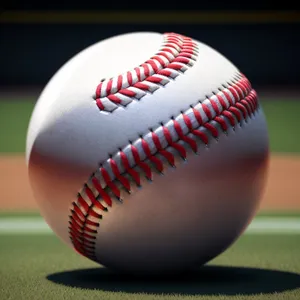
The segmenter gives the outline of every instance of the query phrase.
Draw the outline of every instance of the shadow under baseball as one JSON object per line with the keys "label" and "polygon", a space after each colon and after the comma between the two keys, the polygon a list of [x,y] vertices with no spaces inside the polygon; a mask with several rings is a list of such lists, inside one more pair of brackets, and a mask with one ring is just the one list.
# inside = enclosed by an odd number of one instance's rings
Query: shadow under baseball
{"label": "shadow under baseball", "polygon": [[192,272],[186,273],[180,275],[164,277],[143,277],[131,276],[114,272],[105,268],[97,268],[73,270],[50,274],[46,277],[49,281],[67,286],[81,288],[115,292],[158,294],[206,295],[250,295],[262,293],[272,293],[285,291],[300,288],[300,274],[283,271],[267,269],[240,267],[214,266],[208,265],[196,269]]}

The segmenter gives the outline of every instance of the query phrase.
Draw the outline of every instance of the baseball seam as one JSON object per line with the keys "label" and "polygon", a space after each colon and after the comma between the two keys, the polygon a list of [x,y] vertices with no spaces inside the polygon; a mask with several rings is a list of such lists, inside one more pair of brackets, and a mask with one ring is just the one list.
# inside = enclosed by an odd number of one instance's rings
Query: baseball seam
{"label": "baseball seam", "polygon": [[94,98],[100,111],[111,112],[122,106],[124,107],[131,103],[135,100],[139,100],[148,93],[153,93],[158,89],[166,85],[173,80],[179,75],[185,72],[188,68],[193,66],[198,56],[198,47],[197,43],[188,37],[174,33],[165,33],[163,36],[163,43],[157,53],[141,65],[126,73],[107,80],[104,80],[97,86]]}
{"label": "baseball seam", "polygon": [[102,163],[96,172],[92,174],[77,196],[77,201],[72,202],[69,225],[69,235],[75,249],[83,255],[93,260],[97,260],[95,253],[95,242],[98,228],[104,212],[108,212],[108,207],[112,207],[113,199],[122,202],[122,192],[131,194],[134,183],[137,188],[142,186],[142,179],[152,180],[154,172],[163,173],[167,166],[176,167],[177,160],[187,159],[187,151],[192,150],[196,155],[201,143],[208,145],[211,138],[218,138],[221,132],[226,133],[229,127],[234,129],[237,124],[252,117],[258,108],[257,96],[250,83],[243,74],[238,74],[235,81],[227,85],[222,85],[218,93],[214,93],[210,96],[187,109],[177,116],[172,118],[166,124],[160,123],[156,129],[150,128],[148,133],[142,136],[134,142],[130,141],[128,145],[109,157],[106,161]]}

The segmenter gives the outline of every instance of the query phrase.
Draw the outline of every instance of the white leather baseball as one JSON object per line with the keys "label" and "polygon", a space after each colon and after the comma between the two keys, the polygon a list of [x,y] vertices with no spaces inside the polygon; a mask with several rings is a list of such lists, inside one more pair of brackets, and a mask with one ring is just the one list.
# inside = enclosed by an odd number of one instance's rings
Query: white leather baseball
{"label": "white leather baseball", "polygon": [[42,91],[32,115],[28,130],[26,154],[30,182],[42,215],[55,233],[65,242],[87,257],[113,269],[129,272],[175,272],[206,263],[227,249],[243,232],[257,212],[265,183],[268,166],[268,134],[264,115],[255,93],[246,77],[227,59],[217,51],[199,41],[175,33],[136,32],[115,36],[99,42],[81,51],[62,66]]}

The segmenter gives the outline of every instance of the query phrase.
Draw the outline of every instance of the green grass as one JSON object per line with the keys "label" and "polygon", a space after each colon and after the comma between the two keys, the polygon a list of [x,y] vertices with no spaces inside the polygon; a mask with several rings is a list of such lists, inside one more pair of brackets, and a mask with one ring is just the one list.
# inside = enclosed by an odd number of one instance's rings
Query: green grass
{"label": "green grass", "polygon": [[[256,218],[263,217],[299,217],[300,219],[300,211],[298,210],[284,210],[286,211],[278,210],[262,210],[257,213]],[[1,218],[1,214],[0,216]]]}
{"label": "green grass", "polygon": [[[274,152],[300,152],[300,139],[298,138],[300,125],[300,120],[299,116],[300,110],[300,101],[296,101],[292,100],[288,101],[281,100],[271,101],[263,100],[261,102],[266,116],[270,139],[270,149]],[[25,142],[28,124],[32,110],[34,105],[34,101],[26,100],[5,101],[4,99],[1,99],[0,104],[0,152],[16,153],[25,151]]]}
{"label": "green grass", "polygon": [[0,137],[1,135],[0,143],[0,152],[8,153],[12,153],[25,152],[25,145],[27,130],[29,122],[30,117],[34,106],[34,102],[27,99],[21,100],[10,101],[6,101],[1,99],[0,104]]}
{"label": "green grass", "polygon": [[5,211],[7,210],[3,211],[0,210],[0,219],[14,217],[19,217],[23,219],[24,218],[30,218],[41,217],[39,211]]}
{"label": "green grass", "polygon": [[183,276],[173,276],[169,279],[165,278],[147,279],[115,274],[80,256],[63,243],[54,235],[20,235],[8,236],[2,235],[0,241],[0,299],[70,299],[74,300],[79,299],[134,299],[148,300],[153,299],[253,299],[278,299],[295,300],[300,298],[300,235],[279,235],[265,236],[244,235],[231,247],[216,259],[210,262],[209,266],[198,270],[193,274],[187,274]]}
{"label": "green grass", "polygon": [[266,116],[267,122],[270,141],[270,147],[271,151],[276,152],[300,152],[300,139],[296,137],[300,136],[299,135],[300,121],[299,115],[300,111],[300,101],[268,101],[263,101],[262,106]]}

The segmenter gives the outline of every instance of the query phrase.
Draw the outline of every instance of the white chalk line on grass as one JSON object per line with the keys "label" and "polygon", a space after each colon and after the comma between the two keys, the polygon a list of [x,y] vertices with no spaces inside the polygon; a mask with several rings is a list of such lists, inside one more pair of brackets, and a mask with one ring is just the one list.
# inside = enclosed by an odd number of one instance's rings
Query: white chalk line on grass
{"label": "white chalk line on grass", "polygon": [[54,233],[52,231],[46,222],[41,218],[36,217],[34,218],[20,218],[10,217],[6,217],[4,218],[0,218],[0,234],[41,234],[39,233],[46,234],[50,234]]}
{"label": "white chalk line on grass", "polygon": [[[294,217],[259,217],[254,219],[246,229],[245,234],[300,234],[300,218]],[[53,234],[53,232],[48,225],[43,219],[38,217],[30,218],[8,217],[0,218],[0,234],[10,234],[8,235],[17,234]]]}

